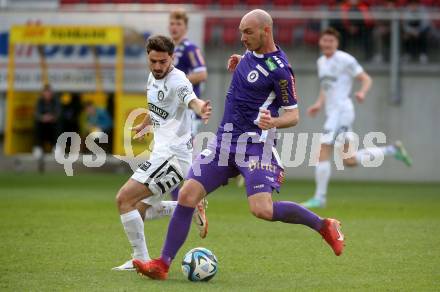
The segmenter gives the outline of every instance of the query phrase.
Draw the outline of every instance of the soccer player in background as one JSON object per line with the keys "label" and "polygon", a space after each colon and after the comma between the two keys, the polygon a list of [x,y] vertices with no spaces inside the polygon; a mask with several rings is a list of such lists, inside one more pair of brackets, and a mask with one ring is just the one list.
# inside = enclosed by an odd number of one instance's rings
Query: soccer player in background
{"label": "soccer player in background", "polygon": [[[185,73],[188,79],[193,84],[193,90],[197,97],[201,98],[201,87],[203,82],[207,80],[208,73],[205,64],[204,58],[199,48],[186,37],[188,29],[188,23],[189,19],[184,9],[179,9],[171,12],[169,18],[169,32],[175,45],[174,58],[174,66]],[[193,137],[197,134],[201,123],[201,118],[195,115],[193,117],[193,124],[192,129]]]}
{"label": "soccer player in background", "polygon": [[[325,103],[326,118],[323,135],[321,137],[321,144],[319,160],[315,170],[315,176],[316,188],[314,197],[301,204],[308,208],[325,207],[327,199],[327,188],[331,174],[330,158],[336,144],[344,145],[344,152],[348,152],[349,142],[353,138],[350,134],[355,116],[353,103],[349,96],[351,92],[354,80],[360,81],[361,85],[359,90],[355,93],[355,97],[359,103],[363,103],[373,81],[353,56],[345,52],[338,50],[340,35],[338,31],[332,28],[328,28],[322,32],[319,43],[321,51],[323,55],[317,60],[318,72],[320,83],[320,92],[317,101],[307,109],[308,115],[314,117],[322,108]],[[392,156],[410,166],[411,160],[401,142],[397,141],[392,145],[358,150],[351,158],[343,159],[344,165],[350,167],[358,166],[364,159],[371,160],[377,155]]]}
{"label": "soccer player in background", "polygon": [[[190,228],[191,218],[198,202],[205,196],[221,186],[227,184],[229,178],[242,174],[245,180],[248,202],[251,212],[258,218],[269,221],[279,221],[291,224],[303,224],[320,233],[331,247],[336,255],[340,255],[344,247],[344,241],[339,222],[334,219],[323,219],[296,203],[284,201],[272,202],[272,191],[279,190],[283,177],[283,169],[277,153],[273,146],[277,128],[288,128],[296,125],[299,120],[293,72],[285,54],[273,41],[273,24],[271,16],[263,10],[257,9],[246,14],[242,19],[240,25],[241,39],[248,50],[237,65],[226,97],[224,116],[217,133],[217,137],[195,160],[184,184],[179,193],[178,204],[170,221],[165,243],[160,258],[150,261],[134,259],[133,263],[138,272],[155,279],[166,279],[171,262],[185,241]],[[277,114],[279,109],[283,109],[281,115]],[[253,143],[247,143],[250,138]]]}
{"label": "soccer player in background", "polygon": [[[201,96],[201,86],[203,82],[207,80],[208,73],[205,64],[204,58],[199,48],[193,43],[187,39],[188,23],[189,19],[184,9],[176,9],[171,12],[169,16],[169,33],[175,45],[174,56],[174,66],[185,73],[188,79],[192,84],[195,95],[200,98]],[[201,119],[197,114],[193,113],[192,116],[192,135],[194,139],[197,134],[201,125]],[[171,196],[174,201],[177,201],[178,189],[177,188],[171,192]]]}
{"label": "soccer player in background", "polygon": [[[144,219],[152,219],[172,214],[177,205],[176,201],[162,201],[164,195],[180,184],[189,170],[192,160],[191,125],[191,114],[190,109],[198,114],[207,123],[211,113],[211,107],[209,101],[203,101],[197,98],[193,92],[191,84],[184,73],[173,66],[174,44],[170,38],[158,35],[148,38],[146,47],[150,72],[147,84],[148,105],[149,111],[145,116],[142,123],[134,127],[137,136],[141,136],[147,132],[149,127],[153,127],[154,137],[154,147],[149,160],[140,165],[133,175],[121,188],[117,194],[116,199],[122,224],[128,239],[133,249],[133,258],[145,261],[150,260],[144,233]],[[113,270],[133,270],[132,259]]]}

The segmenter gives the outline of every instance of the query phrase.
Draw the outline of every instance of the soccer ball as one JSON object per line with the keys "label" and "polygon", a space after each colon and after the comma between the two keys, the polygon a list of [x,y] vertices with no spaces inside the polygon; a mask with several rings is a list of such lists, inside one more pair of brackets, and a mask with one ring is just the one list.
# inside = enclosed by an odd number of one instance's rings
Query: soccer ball
{"label": "soccer ball", "polygon": [[186,278],[191,281],[208,281],[214,277],[217,272],[218,266],[217,268],[218,262],[216,256],[209,250],[203,247],[199,247],[193,249],[186,253],[182,262],[182,271]]}

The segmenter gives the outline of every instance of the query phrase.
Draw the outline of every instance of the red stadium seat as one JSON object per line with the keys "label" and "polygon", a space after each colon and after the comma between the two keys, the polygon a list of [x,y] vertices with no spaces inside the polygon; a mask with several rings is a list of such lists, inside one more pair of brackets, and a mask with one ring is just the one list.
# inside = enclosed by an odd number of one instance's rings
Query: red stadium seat
{"label": "red stadium seat", "polygon": [[191,2],[195,5],[202,6],[202,7],[207,6],[212,4],[214,2],[211,0],[194,0]]}
{"label": "red stadium seat", "polygon": [[221,8],[224,9],[230,9],[235,7],[233,6],[235,6],[240,2],[237,0],[219,0],[218,3],[219,3]]}
{"label": "red stadium seat", "polygon": [[165,0],[166,4],[185,4],[190,2],[191,1],[179,0],[166,0],[166,2]]}
{"label": "red stadium seat", "polygon": [[111,1],[103,0],[86,0],[86,3],[91,4],[105,4],[110,2]]}
{"label": "red stadium seat", "polygon": [[137,3],[137,1],[135,0],[112,0],[111,2],[114,4],[128,4]]}
{"label": "red stadium seat", "polygon": [[151,4],[158,3],[158,1],[156,0],[139,0],[137,1],[141,4]]}
{"label": "red stadium seat", "polygon": [[312,29],[308,26],[306,26],[304,32],[304,42],[309,45],[313,45],[313,46],[317,45],[320,37],[320,31],[319,31]]}
{"label": "red stadium seat", "polygon": [[81,0],[61,0],[60,3],[61,5],[78,4],[79,4],[83,1]]}
{"label": "red stadium seat", "polygon": [[273,1],[272,2],[273,6],[277,8],[285,8],[289,6],[293,5],[294,1],[295,0],[275,0]]}
{"label": "red stadium seat", "polygon": [[[420,0],[420,4],[426,6],[434,6],[435,2],[434,0]],[[439,2],[440,2],[440,1],[436,1]]]}
{"label": "red stadium seat", "polygon": [[206,18],[205,22],[204,39],[205,44],[208,44],[212,42],[213,40],[213,33],[215,28],[220,26],[221,22],[221,20],[217,18]]}
{"label": "red stadium seat", "polygon": [[407,0],[396,0],[395,3],[395,4],[397,7],[401,7],[406,6],[407,2]]}
{"label": "red stadium seat", "polygon": [[278,43],[286,45],[291,45],[293,42],[293,32],[295,28],[298,23],[298,21],[289,19],[275,19],[274,23],[274,27],[275,41]]}
{"label": "red stadium seat", "polygon": [[304,8],[309,9],[320,7],[318,6],[322,5],[323,1],[317,0],[299,0],[299,4]]}
{"label": "red stadium seat", "polygon": [[268,4],[268,1],[262,0],[245,0],[244,3],[249,7],[263,7]]}
{"label": "red stadium seat", "polygon": [[238,43],[239,39],[239,33],[238,26],[239,28],[240,19],[226,19],[224,20],[223,21],[223,30],[222,35],[224,44],[228,45],[232,45]]}

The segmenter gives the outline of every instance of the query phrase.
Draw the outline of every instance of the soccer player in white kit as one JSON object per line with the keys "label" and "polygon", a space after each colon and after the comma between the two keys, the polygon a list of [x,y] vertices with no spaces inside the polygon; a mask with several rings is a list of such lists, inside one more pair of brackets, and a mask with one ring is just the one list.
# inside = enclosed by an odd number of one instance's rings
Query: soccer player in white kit
{"label": "soccer player in white kit", "polygon": [[[324,132],[321,138],[321,146],[319,160],[315,170],[315,176],[316,188],[314,197],[301,204],[308,208],[325,207],[327,199],[327,188],[331,173],[330,159],[334,145],[339,143],[344,145],[344,152],[348,151],[348,142],[353,138],[350,134],[355,116],[353,103],[349,96],[355,79],[361,82],[360,89],[354,94],[359,103],[363,103],[372,83],[371,78],[353,56],[345,52],[338,50],[340,36],[339,32],[332,28],[328,28],[322,32],[319,42],[322,55],[317,62],[320,85],[320,93],[317,100],[308,110],[308,114],[313,117],[320,111],[325,103],[326,120],[324,126]],[[365,159],[370,159],[377,155],[392,156],[410,166],[412,162],[401,142],[397,141],[392,145],[358,150],[352,157],[343,160],[344,165],[350,167],[358,166]]]}
{"label": "soccer player in white kit", "polygon": [[[128,239],[133,249],[132,257],[146,261],[150,259],[144,234],[144,219],[152,219],[172,214],[177,203],[173,201],[162,201],[163,197],[179,185],[184,179],[190,168],[192,161],[191,121],[191,110],[198,114],[207,123],[211,113],[210,101],[199,100],[193,92],[191,83],[186,77],[184,73],[173,66],[173,59],[174,45],[171,39],[164,36],[158,35],[148,38],[146,46],[150,71],[147,85],[148,105],[148,111],[142,123],[132,128],[139,136],[143,135],[149,127],[153,127],[154,137],[154,147],[149,160],[141,164],[132,176],[121,188],[116,197],[117,204],[124,229]],[[119,266],[113,270],[133,270],[132,259]]]}

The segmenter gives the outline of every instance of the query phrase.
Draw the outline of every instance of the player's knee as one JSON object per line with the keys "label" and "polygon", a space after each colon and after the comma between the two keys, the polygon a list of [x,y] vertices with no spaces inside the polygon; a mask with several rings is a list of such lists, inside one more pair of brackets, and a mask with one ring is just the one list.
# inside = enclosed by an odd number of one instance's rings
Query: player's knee
{"label": "player's knee", "polygon": [[180,205],[187,206],[195,207],[196,206],[198,201],[194,198],[196,197],[194,193],[193,193],[187,188],[182,188],[179,192],[178,198],[178,202]]}
{"label": "player's knee", "polygon": [[195,187],[190,183],[185,183],[183,187],[179,190],[178,199],[178,203],[181,205],[191,207],[195,207],[203,197],[203,193],[202,193]]}

